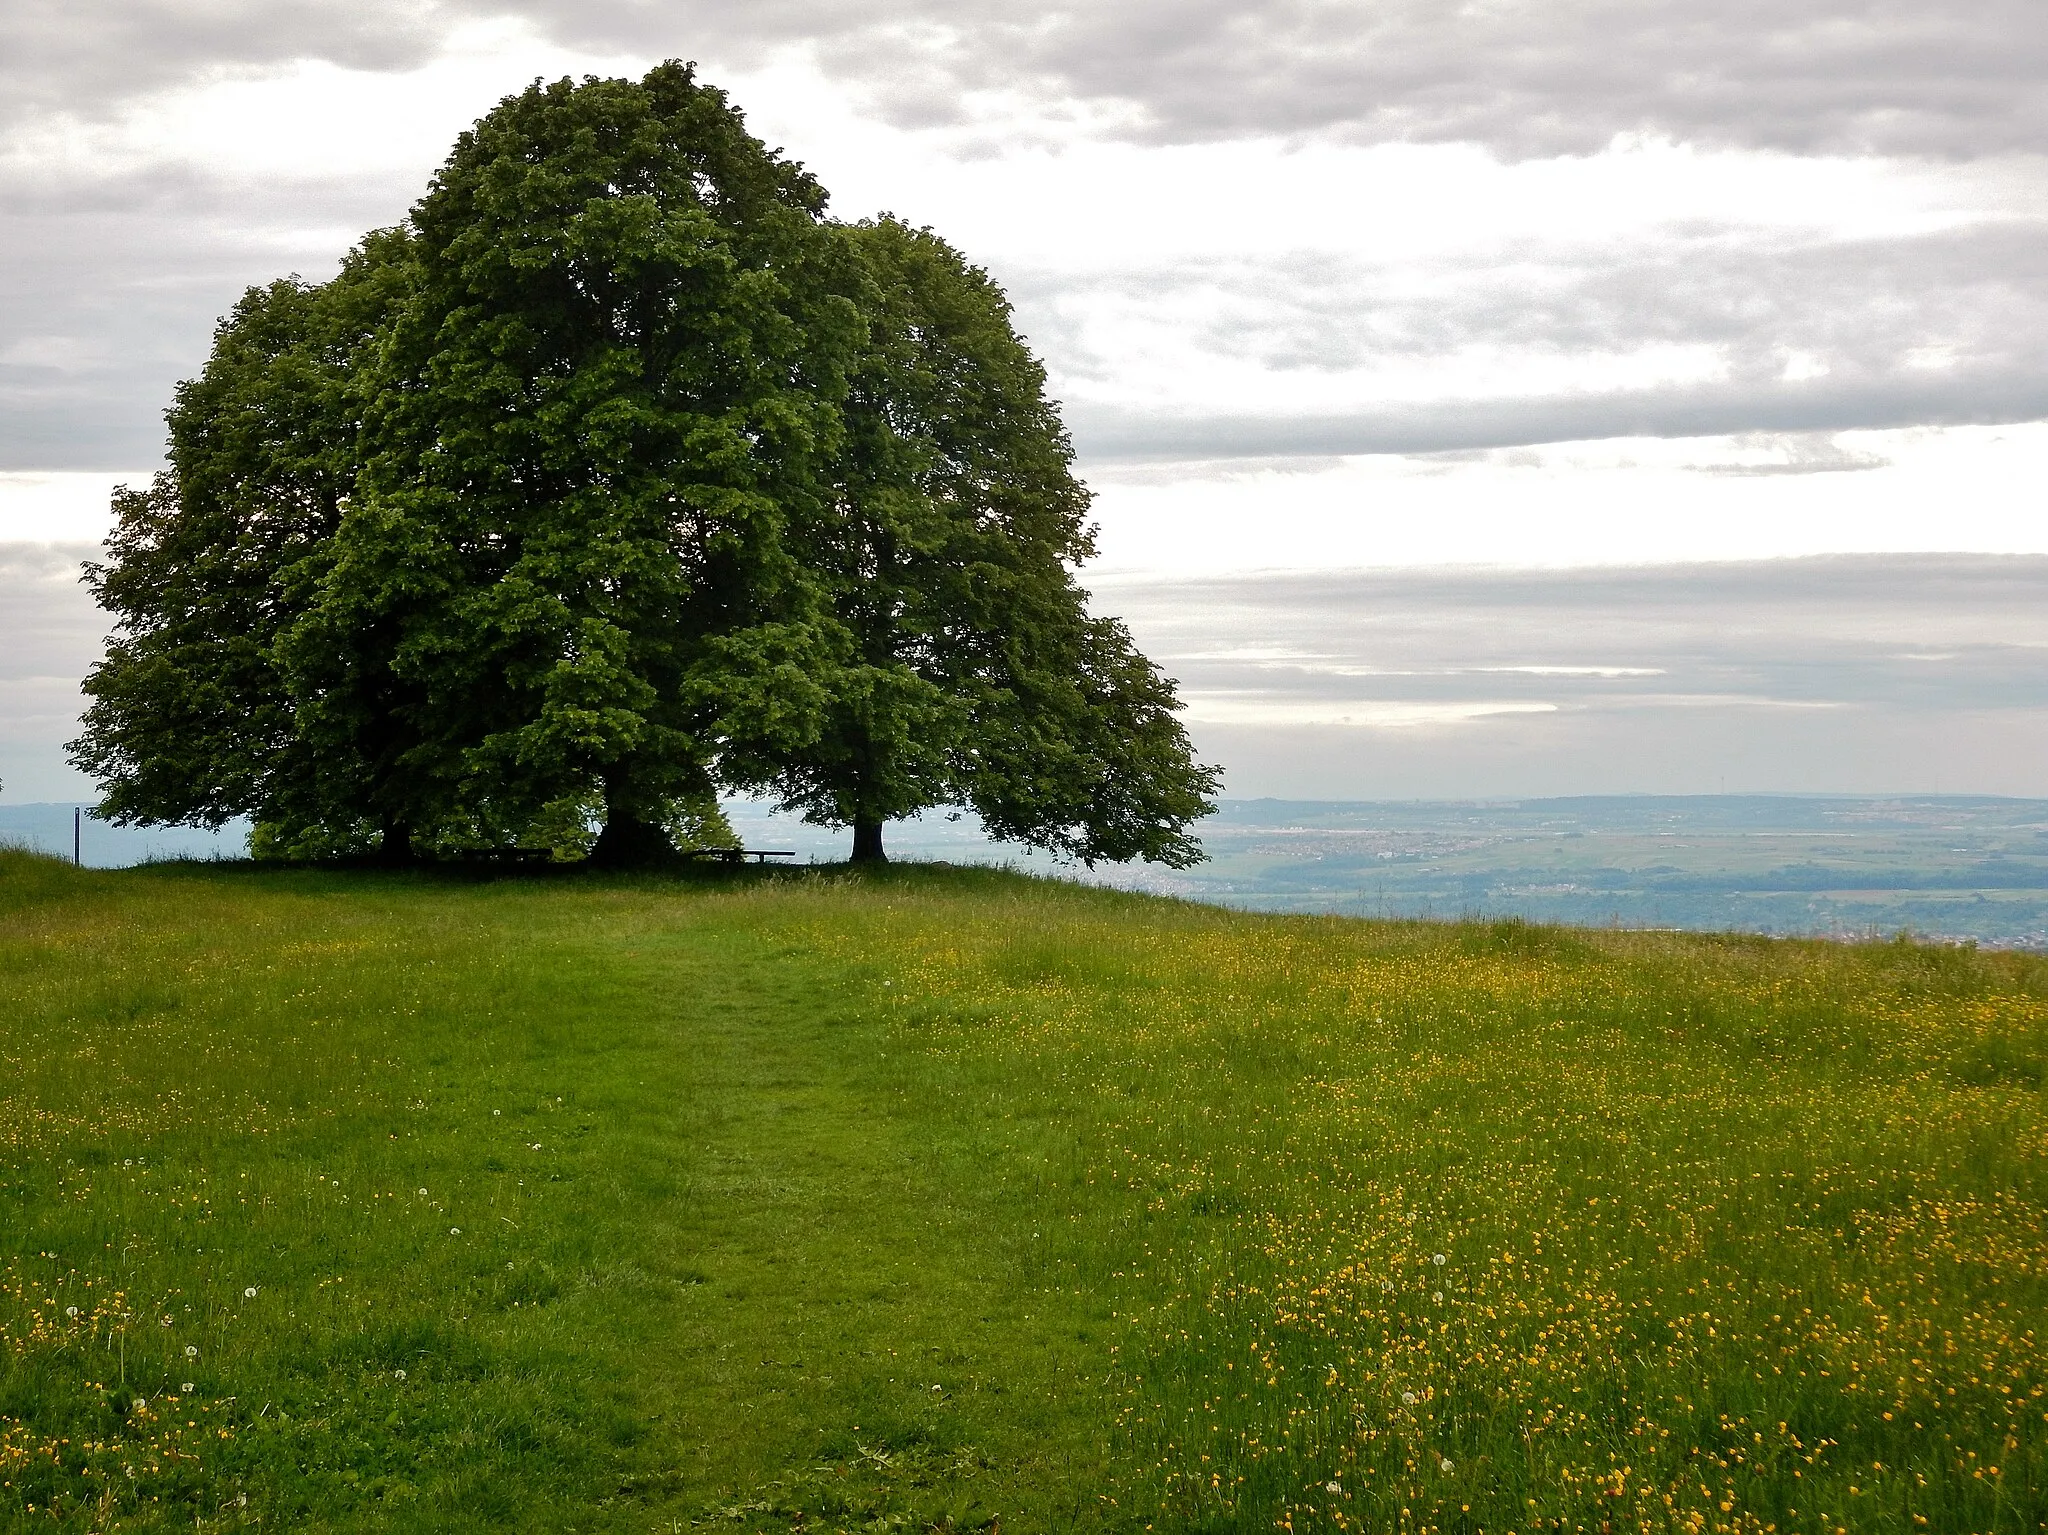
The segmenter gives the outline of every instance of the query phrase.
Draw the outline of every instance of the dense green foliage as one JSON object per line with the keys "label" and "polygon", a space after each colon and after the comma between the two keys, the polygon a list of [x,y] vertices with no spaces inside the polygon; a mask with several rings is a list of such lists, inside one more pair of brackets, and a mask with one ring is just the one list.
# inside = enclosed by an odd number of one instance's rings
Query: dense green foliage
{"label": "dense green foliage", "polygon": [[0,865],[0,1202],[12,1251],[0,1292],[0,1518],[44,1529],[668,1529],[2014,1531],[2048,1520],[2047,976],[2039,959],[1920,947],[1257,917],[967,870],[503,881],[168,867],[98,875],[14,855]]}
{"label": "dense green foliage", "polygon": [[87,685],[95,701],[73,755],[108,787],[103,813],[120,822],[256,820],[256,851],[302,858],[377,850],[390,860],[521,850],[619,863],[660,857],[674,836],[723,841],[717,788],[769,787],[813,819],[856,827],[857,856],[881,856],[881,822],[941,804],[973,804],[1000,833],[1082,859],[1198,859],[1186,825],[1208,811],[1216,775],[1195,762],[1167,683],[1113,621],[1089,617],[1072,568],[1091,551],[1070,445],[999,289],[937,238],[892,223],[837,225],[816,180],[754,139],[723,94],[670,63],[642,79],[535,84],[465,132],[403,230],[372,236],[333,283],[254,289],[220,329],[211,361],[172,409],[171,469],[149,490],[118,495],[120,526],[93,588],[123,630]]}
{"label": "dense green foliage", "polygon": [[106,560],[87,565],[87,579],[99,603],[121,618],[122,629],[82,685],[91,702],[74,759],[105,786],[102,814],[118,822],[221,824],[239,815],[298,825],[377,820],[380,744],[371,730],[317,752],[295,727],[293,694],[277,648],[310,606],[357,475],[366,355],[410,284],[407,238],[389,231],[368,238],[330,282],[315,287],[291,279],[251,290],[220,325],[206,369],[180,388],[167,417],[171,466],[145,490],[118,489]]}
{"label": "dense green foliage", "polygon": [[1016,335],[1002,290],[936,235],[886,219],[846,229],[865,275],[867,339],[845,408],[849,439],[841,460],[841,506],[820,524],[813,566],[825,574],[849,653],[840,661],[822,729],[803,749],[730,758],[731,782],[763,790],[825,825],[849,825],[877,840],[882,824],[942,804],[970,804],[993,833],[1086,861],[1142,858],[1185,867],[1202,856],[1183,828],[1206,812],[1216,776],[1191,765],[1172,690],[1114,620],[1088,616],[1072,570],[1094,553],[1086,492],[1072,474],[1072,446],[1045,392],[1044,370]]}
{"label": "dense green foliage", "polygon": [[[525,841],[533,828],[580,822],[586,800],[600,794],[609,845],[645,843],[679,806],[712,801],[711,763],[721,739],[781,750],[805,739],[822,696],[811,595],[787,548],[791,528],[819,518],[859,326],[838,244],[819,221],[823,191],[749,135],[722,96],[670,65],[641,82],[561,83],[510,99],[463,138],[414,214],[418,292],[392,325],[374,381],[360,513],[343,520],[321,602],[296,642],[302,673],[320,675],[300,716],[307,736],[346,749],[369,719],[395,716],[408,744],[396,778],[414,826],[458,825],[478,845]],[[394,711],[375,701],[386,685],[402,700]]]}

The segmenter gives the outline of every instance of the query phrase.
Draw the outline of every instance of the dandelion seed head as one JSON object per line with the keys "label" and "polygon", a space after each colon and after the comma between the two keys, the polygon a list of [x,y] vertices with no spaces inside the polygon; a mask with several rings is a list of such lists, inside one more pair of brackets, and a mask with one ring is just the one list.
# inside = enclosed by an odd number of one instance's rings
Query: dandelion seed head
{"label": "dandelion seed head", "polygon": [[73,1305],[66,1308],[66,1315],[71,1318],[75,1318],[80,1314],[77,1306]]}
{"label": "dandelion seed head", "polygon": [[252,1299],[256,1297],[258,1293],[258,1288],[254,1286],[249,1286],[243,1291],[245,1299]]}
{"label": "dandelion seed head", "polygon": [[196,1345],[185,1345],[184,1353],[187,1358],[196,1358],[199,1352]]}
{"label": "dandelion seed head", "polygon": [[1446,1474],[1451,1473],[1454,1469],[1454,1464],[1449,1458],[1444,1458],[1440,1460],[1440,1469]]}
{"label": "dandelion seed head", "polygon": [[1332,1493],[1341,1493],[1342,1489],[1341,1483],[1337,1481],[1331,1481],[1326,1484],[1325,1490]]}
{"label": "dandelion seed head", "polygon": [[406,1369],[399,1368],[393,1371],[395,1379],[402,1381],[406,1379],[407,1375]]}
{"label": "dandelion seed head", "polygon": [[190,1381],[182,1383],[181,1390],[183,1394],[188,1395],[192,1394],[195,1389],[195,1383]]}
{"label": "dandelion seed head", "polygon": [[460,1227],[450,1227],[450,1235],[453,1236],[460,1235]]}
{"label": "dandelion seed head", "polygon": [[1407,1405],[1414,1405],[1418,1399],[1416,1394],[1412,1391],[1404,1391],[1402,1395],[1402,1401]]}
{"label": "dandelion seed head", "polygon": [[1443,1253],[1439,1252],[1433,1255],[1432,1261],[1434,1265],[1441,1267],[1447,1263],[1447,1255]]}

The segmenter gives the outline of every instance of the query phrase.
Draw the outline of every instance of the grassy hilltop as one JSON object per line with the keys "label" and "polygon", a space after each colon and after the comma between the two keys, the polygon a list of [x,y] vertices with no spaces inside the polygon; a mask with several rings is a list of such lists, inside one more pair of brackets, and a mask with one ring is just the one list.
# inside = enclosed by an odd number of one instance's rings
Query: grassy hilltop
{"label": "grassy hilltop", "polygon": [[1966,950],[1253,916],[973,871],[502,881],[169,867],[102,875],[0,853],[0,1527],[29,1529],[794,1530],[2025,1531],[2048,1523],[2047,964]]}

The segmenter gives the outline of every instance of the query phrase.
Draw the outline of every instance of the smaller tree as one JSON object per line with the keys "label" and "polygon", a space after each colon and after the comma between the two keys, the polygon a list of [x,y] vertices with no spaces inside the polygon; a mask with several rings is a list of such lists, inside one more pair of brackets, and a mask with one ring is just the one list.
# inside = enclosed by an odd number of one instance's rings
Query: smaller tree
{"label": "smaller tree", "polygon": [[1183,866],[1204,856],[1185,828],[1211,810],[1217,772],[1198,763],[1178,718],[1174,691],[1115,621],[1090,617],[1073,570],[1093,552],[1085,491],[1072,474],[1072,447],[1044,388],[1044,371],[1017,334],[1001,288],[936,235],[889,218],[843,230],[859,260],[869,341],[851,381],[836,504],[807,527],[806,557],[828,583],[839,636],[816,740],[771,756],[729,749],[723,771],[736,786],[767,790],[817,824],[852,826],[856,861],[884,859],[883,824],[942,804],[971,804],[993,833],[1088,862],[1142,858]]}
{"label": "smaller tree", "polygon": [[249,290],[219,327],[204,371],[180,387],[167,418],[170,466],[145,489],[118,488],[107,558],[86,566],[86,581],[100,605],[115,616],[118,631],[82,686],[92,702],[70,756],[105,789],[99,815],[118,823],[218,825],[243,814],[269,827],[362,826],[375,836],[376,768],[358,749],[315,754],[295,731],[295,706],[277,644],[304,611],[330,541],[356,486],[361,403],[355,384],[366,351],[409,285],[406,236],[389,230],[369,236],[326,285],[285,280]]}

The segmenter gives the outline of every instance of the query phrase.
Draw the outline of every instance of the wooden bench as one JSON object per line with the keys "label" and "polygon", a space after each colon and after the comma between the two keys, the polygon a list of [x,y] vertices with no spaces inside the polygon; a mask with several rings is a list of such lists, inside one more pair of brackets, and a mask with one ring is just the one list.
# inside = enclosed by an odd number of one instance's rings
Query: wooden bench
{"label": "wooden bench", "polygon": [[792,858],[796,856],[793,850],[750,849],[742,847],[707,847],[681,850],[684,858],[714,860],[736,865],[743,863],[747,858],[751,858],[759,865],[772,858]]}

